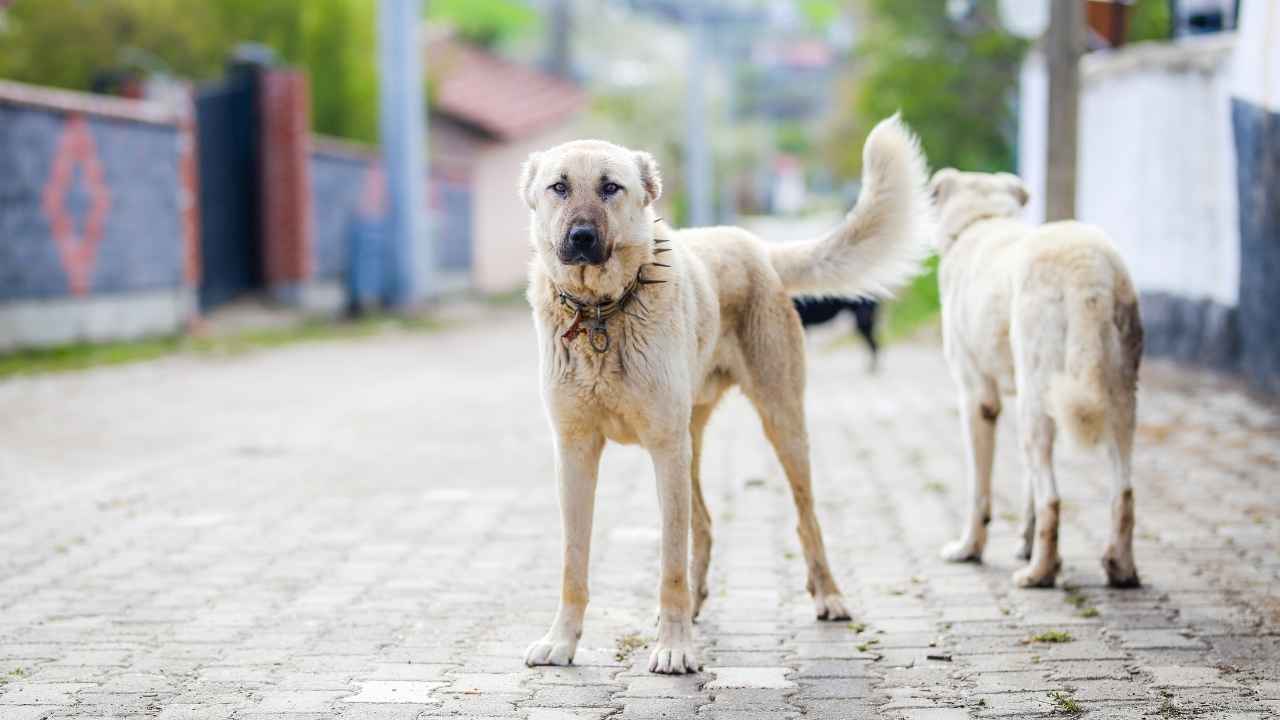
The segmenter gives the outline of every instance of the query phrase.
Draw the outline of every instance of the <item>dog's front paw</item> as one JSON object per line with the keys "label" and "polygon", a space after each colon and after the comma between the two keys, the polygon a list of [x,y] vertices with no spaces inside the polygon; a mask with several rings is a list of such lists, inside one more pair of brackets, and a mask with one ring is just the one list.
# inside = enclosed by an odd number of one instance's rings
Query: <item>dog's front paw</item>
{"label": "dog's front paw", "polygon": [[973,543],[965,539],[945,543],[940,552],[940,557],[944,560],[950,562],[980,562],[982,550]]}
{"label": "dog's front paw", "polygon": [[524,662],[528,667],[546,665],[563,666],[571,664],[576,650],[576,641],[556,637],[549,635],[531,644],[525,653]]}
{"label": "dog's front paw", "polygon": [[652,651],[649,662],[649,670],[654,673],[667,674],[674,674],[697,673],[701,668],[701,664],[698,660],[693,646],[691,642],[672,645],[660,644]]}
{"label": "dog's front paw", "polygon": [[676,674],[695,673],[702,669],[694,648],[692,623],[687,620],[659,619],[658,642],[650,657],[649,670],[656,673],[667,674]]}
{"label": "dog's front paw", "polygon": [[852,618],[842,595],[837,592],[825,595],[814,595],[816,617],[820,620],[833,621],[847,621]]}

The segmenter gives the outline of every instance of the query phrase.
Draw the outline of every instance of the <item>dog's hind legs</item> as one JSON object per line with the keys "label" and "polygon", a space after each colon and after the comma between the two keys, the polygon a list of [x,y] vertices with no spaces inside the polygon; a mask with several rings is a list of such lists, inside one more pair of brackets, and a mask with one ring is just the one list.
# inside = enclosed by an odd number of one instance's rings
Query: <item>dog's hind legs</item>
{"label": "dog's hind legs", "polygon": [[1139,587],[1140,581],[1133,555],[1134,501],[1131,479],[1131,460],[1134,426],[1134,401],[1131,397],[1113,404],[1112,411],[1114,422],[1107,449],[1111,467],[1111,523],[1110,540],[1101,561],[1111,586],[1124,588]]}
{"label": "dog's hind legs", "polygon": [[963,536],[958,540],[946,544],[941,551],[941,558],[951,562],[980,561],[986,542],[991,509],[991,475],[994,450],[996,422],[1001,409],[999,395],[992,383],[974,380],[980,389],[965,387],[960,391],[960,411],[966,454],[965,472],[969,491],[970,504]]}
{"label": "dog's hind legs", "polygon": [[1029,565],[1013,573],[1013,583],[1019,587],[1053,587],[1061,562],[1058,551],[1058,539],[1060,504],[1052,463],[1055,434],[1054,420],[1038,405],[1036,400],[1027,398],[1036,394],[1019,388],[1019,434],[1025,470],[1034,489],[1035,515],[1035,536]]}

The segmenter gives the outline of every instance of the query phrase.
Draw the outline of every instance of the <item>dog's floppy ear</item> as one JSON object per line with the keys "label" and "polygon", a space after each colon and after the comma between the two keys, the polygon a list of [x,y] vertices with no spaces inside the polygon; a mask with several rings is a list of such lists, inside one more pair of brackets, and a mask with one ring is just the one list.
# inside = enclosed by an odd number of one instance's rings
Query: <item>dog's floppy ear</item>
{"label": "dog's floppy ear", "polygon": [[934,201],[939,204],[945,201],[946,197],[953,191],[956,184],[960,178],[960,173],[956,170],[952,168],[944,168],[935,173],[929,183],[929,188]]}
{"label": "dog's floppy ear", "polygon": [[634,156],[639,169],[641,181],[646,195],[646,205],[656,202],[662,194],[662,183],[657,163],[650,153],[642,151],[635,151]]}
{"label": "dog's floppy ear", "polygon": [[533,152],[524,163],[522,169],[518,183],[518,192],[530,209],[534,209],[535,205],[535,196],[532,185],[537,174],[538,164],[541,157],[541,153]]}
{"label": "dog's floppy ear", "polygon": [[1016,175],[1008,173],[1001,173],[1000,176],[1005,182],[1009,190],[1018,201],[1020,206],[1025,206],[1029,200],[1029,192],[1021,178]]}

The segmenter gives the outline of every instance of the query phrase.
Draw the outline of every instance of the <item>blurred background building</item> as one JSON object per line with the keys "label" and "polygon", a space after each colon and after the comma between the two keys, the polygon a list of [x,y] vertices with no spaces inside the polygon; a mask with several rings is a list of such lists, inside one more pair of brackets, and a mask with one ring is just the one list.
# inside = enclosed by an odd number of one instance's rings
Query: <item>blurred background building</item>
{"label": "blurred background building", "polygon": [[[0,4],[0,351],[175,332],[250,300],[324,314],[404,305],[394,286],[409,269],[388,238],[389,182],[380,143],[377,4],[364,0],[300,3],[290,0],[13,0]],[[529,259],[525,211],[512,186],[527,153],[574,137],[599,136],[655,153],[665,174],[662,214],[674,222],[738,222],[781,240],[829,223],[856,198],[862,140],[874,121],[899,110],[921,136],[933,166],[1021,172],[1033,189],[1029,219],[1043,217],[1049,96],[1043,40],[1048,0],[430,0],[416,34],[425,71],[419,80],[426,105],[423,207],[430,249],[427,295],[442,301],[465,294],[503,294],[521,288]],[[1246,374],[1257,387],[1280,394],[1280,330],[1269,309],[1279,306],[1276,112],[1280,110],[1280,11],[1271,0],[1079,0],[1087,26],[1081,72],[1076,205],[1079,218],[1102,225],[1117,239],[1142,289],[1151,351]],[[936,283],[928,274],[901,295],[890,311],[889,334],[898,336],[926,323],[937,310]]]}

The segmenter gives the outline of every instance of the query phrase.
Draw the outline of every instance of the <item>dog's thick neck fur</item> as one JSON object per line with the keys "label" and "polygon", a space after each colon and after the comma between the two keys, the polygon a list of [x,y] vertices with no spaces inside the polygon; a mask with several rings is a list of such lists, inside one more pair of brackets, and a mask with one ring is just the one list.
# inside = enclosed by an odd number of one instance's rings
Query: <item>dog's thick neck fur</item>
{"label": "dog's thick neck fur", "polygon": [[944,204],[939,213],[940,217],[938,242],[937,247],[939,255],[946,255],[962,234],[978,223],[990,220],[1014,220],[1020,208],[1000,199],[984,198],[976,202],[957,201]]}

